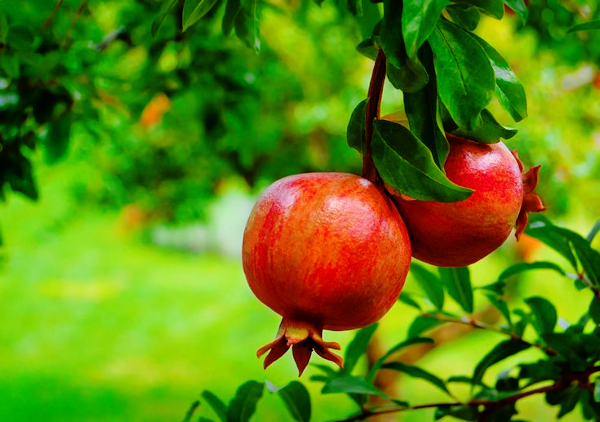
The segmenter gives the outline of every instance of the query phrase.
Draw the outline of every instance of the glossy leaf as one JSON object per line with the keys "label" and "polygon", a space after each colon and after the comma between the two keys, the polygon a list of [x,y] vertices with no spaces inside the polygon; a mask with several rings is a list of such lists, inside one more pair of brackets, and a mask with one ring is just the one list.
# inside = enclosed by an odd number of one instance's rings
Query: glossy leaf
{"label": "glossy leaf", "polygon": [[517,130],[500,125],[487,108],[481,111],[480,118],[480,125],[472,129],[460,128],[453,120],[444,106],[441,110],[442,119],[444,123],[444,128],[449,132],[457,136],[483,143],[494,143],[499,142],[500,138],[509,139],[516,135]]}
{"label": "glossy leaf", "polygon": [[475,6],[480,9],[484,13],[496,19],[501,19],[504,15],[504,4],[503,0],[469,0],[469,3]]}
{"label": "glossy leaf", "polygon": [[207,402],[219,419],[220,421],[225,422],[227,421],[227,407],[225,403],[213,393],[205,389],[200,396]]}
{"label": "glossy leaf", "polygon": [[506,340],[496,345],[476,366],[473,375],[473,385],[477,384],[481,382],[485,373],[489,367],[505,359],[529,348],[529,344],[524,342],[513,340]]}
{"label": "glossy leaf", "polygon": [[418,337],[422,334],[430,329],[442,324],[443,322],[436,319],[420,316],[414,319],[409,328],[408,333],[408,338],[413,338]]}
{"label": "glossy leaf", "polygon": [[397,352],[402,349],[418,344],[430,344],[434,342],[434,340],[430,338],[424,337],[417,337],[413,338],[410,338],[395,345],[376,361],[373,364],[365,378],[372,382],[375,378],[377,372],[383,365],[388,358],[393,354]]}
{"label": "glossy leaf", "polygon": [[391,362],[385,363],[382,367],[382,369],[389,369],[400,372],[404,373],[412,377],[419,378],[427,381],[446,393],[450,393],[449,392],[444,381],[435,375],[423,369],[416,366],[410,365],[405,364],[401,362]]}
{"label": "glossy leaf", "polygon": [[526,4],[524,0],[504,0],[504,3],[514,11],[519,17],[523,23],[526,23],[528,18],[528,9]]}
{"label": "glossy leaf", "polygon": [[353,339],[346,348],[346,352],[344,358],[344,367],[342,371],[349,374],[352,372],[359,359],[366,351],[369,343],[379,324],[376,323],[358,330]]}
{"label": "glossy leaf", "polygon": [[410,268],[410,272],[420,287],[434,306],[439,310],[442,310],[444,303],[444,293],[442,281],[433,273],[428,270],[423,266],[417,263],[413,263]]}
{"label": "glossy leaf", "polygon": [[370,38],[363,41],[357,45],[356,49],[359,53],[372,60],[375,61],[379,50],[371,38]]}
{"label": "glossy leaf", "polygon": [[286,386],[279,388],[268,382],[266,384],[270,392],[278,394],[282,399],[293,420],[301,422],[306,422],[310,421],[311,415],[311,405],[310,394],[304,385],[298,381],[291,381]]}
{"label": "glossy leaf", "polygon": [[448,295],[454,299],[465,312],[470,314],[474,311],[473,291],[471,283],[470,274],[468,267],[463,267],[459,268],[438,268],[442,280],[446,288]]}
{"label": "glossy leaf", "polygon": [[235,397],[231,401],[227,410],[227,422],[248,422],[255,412],[258,401],[262,398],[264,388],[264,384],[256,381],[248,381],[237,388]]}
{"label": "glossy leaf", "polygon": [[225,36],[229,36],[231,33],[234,27],[235,20],[238,14],[242,9],[241,0],[228,0],[225,9],[225,13],[222,22],[222,31]]}
{"label": "glossy leaf", "polygon": [[502,105],[515,121],[520,121],[527,116],[527,103],[525,90],[514,72],[502,56],[490,45],[486,41],[474,34],[470,34],[479,44],[483,49],[487,55],[493,68],[496,80],[496,93]]}
{"label": "glossy leaf", "polygon": [[404,1],[403,5],[401,23],[402,32],[408,56],[412,60],[416,59],[418,51],[434,29],[444,8],[448,5],[449,0],[426,0],[422,1]]}
{"label": "glossy leaf", "polygon": [[600,20],[593,20],[595,21],[591,21],[575,25],[568,29],[567,33],[575,32],[577,31],[598,30],[600,29]]}
{"label": "glossy leaf", "polygon": [[433,62],[433,54],[428,43],[425,43],[418,54],[425,69],[430,76],[426,86],[420,90],[415,92],[404,92],[404,105],[410,128],[413,134],[424,143],[431,152],[437,167],[443,170],[445,161],[449,151],[449,145],[445,136],[439,112],[439,107],[437,87],[437,82]]}
{"label": "glossy leaf", "polygon": [[569,261],[575,270],[578,271],[578,264],[569,241],[562,236],[561,234],[554,230],[554,225],[544,217],[540,215],[534,215],[527,229],[526,227],[525,233],[541,241],[555,250]]}
{"label": "glossy leaf", "polygon": [[159,13],[152,25],[151,32],[153,37],[156,37],[166,18],[169,14],[179,2],[181,0],[163,0],[163,2]]}
{"label": "glossy leaf", "polygon": [[466,199],[472,191],[454,184],[446,176],[436,165],[429,149],[404,126],[384,120],[375,120],[374,125],[374,134],[372,142],[372,156],[378,170],[385,182],[398,192],[403,193],[414,199],[450,202]]}
{"label": "glossy leaf", "polygon": [[423,88],[428,80],[428,76],[425,70],[418,60],[410,60],[407,55],[403,36],[402,35],[402,3],[395,0],[384,0],[384,16],[382,21],[380,39],[380,45],[386,55],[387,61],[387,68],[388,78],[395,87],[406,92],[414,92]]}
{"label": "glossy leaf", "polygon": [[333,379],[321,389],[323,394],[350,393],[357,394],[374,395],[388,399],[389,399],[389,396],[380,390],[376,388],[373,384],[362,377],[354,376],[344,376]]}
{"label": "glossy leaf", "polygon": [[367,98],[359,103],[353,111],[351,115],[347,130],[347,141],[348,145],[364,155],[366,151],[366,107],[368,100]]}
{"label": "glossy leaf", "polygon": [[187,29],[198,21],[208,13],[212,8],[216,4],[217,0],[185,0],[183,10],[182,31],[186,31]]}
{"label": "glossy leaf", "polygon": [[236,36],[246,44],[246,46],[252,49],[256,52],[260,52],[260,39],[258,13],[257,9],[258,7],[258,0],[245,0],[242,4],[242,9],[237,14],[234,21],[234,25]]}
{"label": "glossy leaf", "polygon": [[566,274],[562,268],[558,265],[552,262],[545,261],[529,262],[521,262],[512,265],[507,268],[502,272],[498,278],[498,280],[505,280],[513,276],[527,271],[543,269],[547,269],[552,270],[564,276]]}
{"label": "glossy leaf", "polygon": [[454,23],[470,31],[475,30],[479,24],[480,16],[478,9],[471,5],[458,3],[456,4],[452,4],[447,7],[446,10]]}
{"label": "glossy leaf", "polygon": [[481,124],[480,114],[493,97],[495,86],[495,77],[493,68],[483,48],[473,39],[469,33],[458,26],[442,18],[428,40],[434,52],[434,62],[437,75],[439,95],[453,119],[460,128],[473,129]]}
{"label": "glossy leaf", "polygon": [[539,297],[531,297],[524,300],[526,304],[530,307],[533,317],[531,321],[534,327],[539,334],[552,333],[558,320],[557,312],[553,304],[545,298]]}

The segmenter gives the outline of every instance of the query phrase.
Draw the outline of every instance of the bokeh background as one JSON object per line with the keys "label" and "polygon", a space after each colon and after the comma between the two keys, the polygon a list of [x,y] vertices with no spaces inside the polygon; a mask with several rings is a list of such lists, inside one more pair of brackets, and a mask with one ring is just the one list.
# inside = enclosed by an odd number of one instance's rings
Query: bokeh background
{"label": "bokeh background", "polygon": [[[92,1],[65,0],[55,13],[55,2],[26,0],[2,5],[9,22],[32,28],[41,67],[21,61],[16,75],[6,56],[0,62],[0,112],[9,109],[27,89],[14,92],[12,82],[19,78],[65,89],[73,99],[67,113],[54,110],[59,120],[69,115],[68,129],[55,133],[42,123],[35,128],[39,146],[22,154],[31,162],[39,199],[35,202],[4,186],[5,203],[0,208],[0,227],[3,242],[0,258],[0,421],[179,421],[205,388],[228,400],[243,381],[267,379],[280,386],[298,377],[289,355],[264,372],[254,351],[274,337],[280,318],[257,301],[247,287],[240,264],[240,243],[245,221],[257,194],[275,178],[304,171],[360,171],[361,157],[346,145],[345,132],[351,111],[366,96],[372,63],[354,50],[376,17],[356,19],[329,0],[318,6],[312,2],[273,0],[262,4],[259,55],[234,37],[221,35],[222,6],[184,33],[178,32],[176,15],[169,15],[156,38],[150,30],[161,2],[124,0]],[[530,1],[530,20],[525,26],[512,14],[499,21],[483,16],[478,32],[507,59],[527,89],[529,117],[516,125],[499,107],[491,106],[505,125],[519,128],[519,134],[506,143],[529,165],[543,164],[538,191],[548,207],[547,216],[558,225],[586,234],[600,216],[600,41],[594,32],[565,33],[570,26],[599,12],[585,1]],[[426,354],[418,364],[445,377],[470,373],[482,355],[500,340],[494,333],[474,332]],[[531,293],[553,300],[563,320],[575,322],[589,293],[576,291],[562,279],[544,271],[523,275],[515,289],[514,304]],[[511,239],[498,251],[471,268],[475,285],[492,283],[504,267],[520,260],[561,259],[532,240],[517,246]],[[312,393],[314,421],[323,421],[351,414],[354,405],[345,397],[319,395],[320,385],[308,379],[318,371],[310,366],[302,380]],[[380,323],[379,340],[388,347],[403,339],[415,311],[400,303]],[[401,398],[415,404],[444,399],[422,382],[403,377],[399,390]],[[552,421],[557,410],[545,408],[541,397],[532,397],[518,404],[525,420]],[[256,421],[290,420],[278,396],[268,396],[259,403]],[[382,113],[392,113],[402,108],[402,94],[386,85]],[[52,137],[63,137],[67,154],[52,160]],[[354,333],[326,333],[326,339],[346,345]],[[432,412],[424,411],[397,418],[406,421],[432,420]],[[215,417],[205,404],[197,414]],[[508,359],[487,376],[511,365]],[[562,420],[579,421],[577,411]],[[408,278],[407,292],[416,289]]]}

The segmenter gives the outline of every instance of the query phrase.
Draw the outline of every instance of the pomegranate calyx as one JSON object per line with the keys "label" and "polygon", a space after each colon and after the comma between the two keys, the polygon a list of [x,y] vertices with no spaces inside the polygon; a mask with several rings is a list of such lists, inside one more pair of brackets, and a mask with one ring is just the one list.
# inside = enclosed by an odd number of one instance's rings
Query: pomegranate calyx
{"label": "pomegranate calyx", "polygon": [[[540,212],[546,210],[546,208],[541,198],[536,194],[533,191],[537,185],[539,178],[539,171],[542,165],[538,165],[531,168],[527,171],[523,173],[523,202],[516,221],[516,227],[515,236],[518,242],[528,223],[528,212]],[[524,166],[516,151],[512,151],[522,173],[525,167]]]}
{"label": "pomegranate calyx", "polygon": [[321,338],[322,329],[317,328],[313,325],[305,322],[290,321],[284,318],[281,323],[275,340],[260,348],[257,352],[257,357],[261,356],[268,351],[269,352],[264,362],[265,369],[282,356],[292,347],[292,352],[300,377],[308,364],[313,350],[320,356],[335,363],[342,368],[344,360],[339,356],[331,352],[330,349],[340,350],[340,345],[336,342],[326,342]]}

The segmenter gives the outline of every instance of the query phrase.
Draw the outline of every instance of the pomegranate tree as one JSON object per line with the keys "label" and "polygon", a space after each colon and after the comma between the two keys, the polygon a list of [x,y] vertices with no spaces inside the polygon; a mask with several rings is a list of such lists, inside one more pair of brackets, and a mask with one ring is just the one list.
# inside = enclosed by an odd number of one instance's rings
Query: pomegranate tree
{"label": "pomegranate tree", "polygon": [[409,231],[414,257],[425,262],[441,267],[459,267],[468,265],[478,261],[499,247],[509,236],[515,226],[517,240],[527,224],[527,213],[531,211],[541,211],[545,208],[540,198],[532,192],[538,181],[539,165],[523,173],[523,165],[516,153],[509,150],[504,143],[484,144],[447,134],[450,145],[450,151],[444,167],[448,178],[458,185],[473,189],[471,196],[464,200],[456,202],[441,202],[413,200],[406,197],[395,197],[395,201]]}
{"label": "pomegranate tree", "polygon": [[313,350],[322,357],[342,366],[342,358],[329,350],[341,348],[336,342],[325,342],[322,337],[322,330],[348,330],[367,326],[379,320],[394,304],[404,284],[410,264],[411,248],[405,225],[394,205],[381,188],[359,176],[341,173],[309,173],[285,177],[270,185],[258,199],[248,220],[243,239],[243,267],[250,288],[260,300],[283,318],[275,340],[257,351],[259,357],[269,351],[264,363],[265,368],[284,354],[291,346],[296,364],[301,374],[308,363]]}

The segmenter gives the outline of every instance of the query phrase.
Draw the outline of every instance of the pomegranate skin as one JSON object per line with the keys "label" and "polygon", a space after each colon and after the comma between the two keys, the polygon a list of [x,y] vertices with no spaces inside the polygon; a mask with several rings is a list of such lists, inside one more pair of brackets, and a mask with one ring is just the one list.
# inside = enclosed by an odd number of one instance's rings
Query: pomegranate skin
{"label": "pomegranate skin", "polygon": [[313,349],[322,356],[341,365],[341,358],[330,353],[327,348],[340,348],[336,343],[323,343],[321,336],[322,330],[348,330],[367,326],[379,320],[394,304],[404,284],[410,264],[411,248],[405,225],[393,203],[380,188],[365,179],[355,175],[342,173],[309,173],[285,177],[277,181],[267,188],[258,199],[250,216],[244,234],[242,256],[244,272],[249,286],[257,298],[283,318],[276,340],[258,351],[259,355],[271,349],[271,353],[265,361],[265,368],[294,345],[294,357],[301,373]]}
{"label": "pomegranate skin", "polygon": [[[405,198],[393,198],[406,224],[411,240],[414,258],[440,267],[460,267],[469,265],[482,259],[503,244],[517,223],[518,217],[520,222],[519,234],[527,223],[526,211],[540,211],[545,209],[537,196],[529,192],[536,186],[538,166],[523,176],[521,160],[501,142],[493,144],[484,144],[449,135],[450,151],[444,167],[448,178],[456,184],[473,189],[471,196],[463,201],[448,203],[412,200]],[[531,198],[536,206],[524,206],[524,199],[527,194],[528,203]],[[524,186],[525,178],[529,182]]]}

